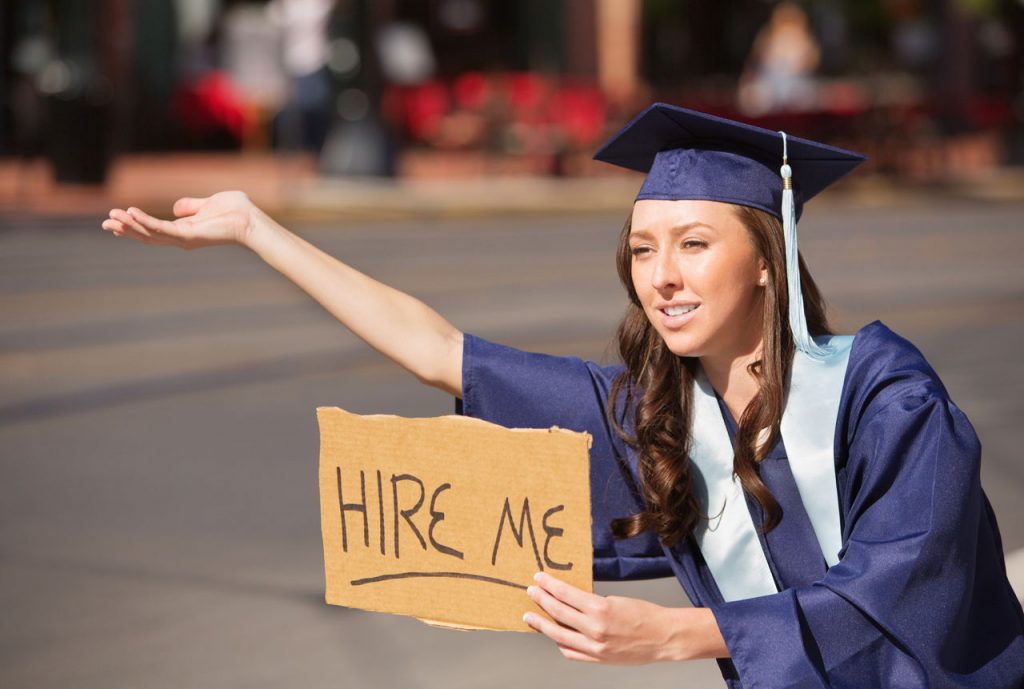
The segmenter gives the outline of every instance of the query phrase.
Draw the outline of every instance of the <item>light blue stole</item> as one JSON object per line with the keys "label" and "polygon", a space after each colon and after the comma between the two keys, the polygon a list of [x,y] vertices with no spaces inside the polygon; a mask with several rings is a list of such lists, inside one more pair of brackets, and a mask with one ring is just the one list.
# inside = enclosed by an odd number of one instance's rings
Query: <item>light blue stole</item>
{"label": "light blue stole", "polygon": [[[695,485],[705,519],[701,520],[695,530],[696,542],[726,602],[776,593],[777,588],[748,509],[740,482],[733,472],[734,452],[716,395],[705,375],[701,372],[695,377],[692,415],[691,460],[696,468]],[[790,467],[804,507],[827,565],[836,565],[842,542],[834,459],[834,440],[840,399],[853,336],[817,337],[819,344],[831,345],[831,354],[824,360],[813,358],[798,350],[795,355],[780,428]]]}

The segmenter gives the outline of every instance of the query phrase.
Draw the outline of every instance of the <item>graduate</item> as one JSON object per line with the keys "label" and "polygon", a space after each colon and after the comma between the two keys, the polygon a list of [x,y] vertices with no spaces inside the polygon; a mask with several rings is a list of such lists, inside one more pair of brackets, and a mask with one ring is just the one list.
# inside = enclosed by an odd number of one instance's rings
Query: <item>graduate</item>
{"label": "graduate", "polygon": [[851,336],[834,335],[826,322],[824,301],[799,255],[796,228],[803,204],[864,160],[856,153],[665,104],[654,104],[634,119],[598,152],[597,159],[648,173],[620,238],[616,263],[630,302],[617,333],[622,365],[605,367],[578,359],[523,352],[462,333],[426,305],[353,270],[276,224],[238,191],[177,202],[174,221],[156,219],[138,209],[113,209],[102,227],[116,235],[188,248],[233,242],[246,246],[300,286],[361,338],[427,383],[456,395],[458,412],[512,427],[546,428],[555,425],[592,434],[591,479],[595,579],[632,579],[675,575],[695,607],[673,609],[630,598],[592,595],[542,573],[527,593],[554,621],[530,613],[525,620],[572,660],[621,664],[716,657],[729,687],[1024,687],[1024,614],[1007,580],[996,519],[979,483],[980,444],[969,422],[918,350],[876,320]]}

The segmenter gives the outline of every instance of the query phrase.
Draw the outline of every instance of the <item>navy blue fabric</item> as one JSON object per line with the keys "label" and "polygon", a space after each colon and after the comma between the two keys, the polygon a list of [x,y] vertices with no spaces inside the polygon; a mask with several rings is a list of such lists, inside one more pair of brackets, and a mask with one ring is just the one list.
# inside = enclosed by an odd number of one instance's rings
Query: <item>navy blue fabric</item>
{"label": "navy blue fabric", "polygon": [[[782,180],[780,174],[783,155],[783,140],[779,132],[663,103],[655,103],[643,111],[606,142],[593,158],[648,174],[636,199],[680,200],[685,199],[715,200],[757,208],[781,218]],[[866,159],[862,155],[832,146],[787,135],[788,160],[793,172],[795,208],[799,218],[804,203],[836,181]]]}
{"label": "navy blue fabric", "polygon": [[[658,152],[635,200],[677,200],[685,199],[710,200],[747,206],[763,210],[781,219],[781,206],[783,186],[780,174],[781,156],[772,168],[739,152],[685,148],[675,148]],[[794,196],[797,218],[802,214],[803,204],[802,186],[794,183]]]}
{"label": "navy blue fabric", "polygon": [[698,550],[688,541],[668,550],[648,535],[616,542],[607,530],[608,519],[636,512],[640,504],[635,489],[635,458],[610,428],[605,415],[609,386],[622,367],[602,367],[579,359],[530,354],[466,336],[462,412],[509,426],[545,428],[555,425],[591,433],[595,578],[637,578],[675,574],[693,603],[713,610],[732,657],[718,661],[728,686],[748,689],[790,687],[973,687],[995,689],[1024,686],[1024,615],[1007,580],[996,520],[979,483],[980,445],[967,419],[952,402],[934,371],[911,344],[876,321],[862,329],[855,338],[840,408],[835,451],[844,543],[839,563],[827,571],[796,491],[781,442],[761,465],[761,475],[783,508],[782,523],[762,541],[781,591],[774,595],[725,603]]}

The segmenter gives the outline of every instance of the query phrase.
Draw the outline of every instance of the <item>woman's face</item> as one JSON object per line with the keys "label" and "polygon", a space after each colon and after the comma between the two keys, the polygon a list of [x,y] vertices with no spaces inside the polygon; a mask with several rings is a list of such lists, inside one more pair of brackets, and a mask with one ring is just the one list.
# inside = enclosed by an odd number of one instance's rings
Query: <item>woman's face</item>
{"label": "woman's face", "polygon": [[761,344],[763,286],[760,282],[767,279],[767,272],[732,204],[700,200],[639,200],[634,205],[629,240],[633,286],[647,316],[673,353],[689,357],[733,357],[754,353]]}

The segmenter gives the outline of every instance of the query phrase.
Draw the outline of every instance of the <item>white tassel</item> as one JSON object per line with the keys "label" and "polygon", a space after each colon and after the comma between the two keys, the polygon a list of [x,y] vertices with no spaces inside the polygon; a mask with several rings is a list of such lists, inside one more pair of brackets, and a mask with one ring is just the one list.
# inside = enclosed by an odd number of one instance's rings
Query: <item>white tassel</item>
{"label": "white tassel", "polygon": [[783,143],[783,164],[780,170],[783,182],[782,206],[781,210],[783,223],[786,252],[786,265],[789,302],[789,322],[796,348],[817,360],[826,360],[832,353],[832,348],[828,346],[823,347],[817,344],[811,337],[808,330],[803,303],[800,279],[798,245],[796,227],[796,211],[793,194],[792,170],[788,163],[787,138],[785,132],[781,132]]}

